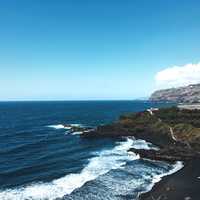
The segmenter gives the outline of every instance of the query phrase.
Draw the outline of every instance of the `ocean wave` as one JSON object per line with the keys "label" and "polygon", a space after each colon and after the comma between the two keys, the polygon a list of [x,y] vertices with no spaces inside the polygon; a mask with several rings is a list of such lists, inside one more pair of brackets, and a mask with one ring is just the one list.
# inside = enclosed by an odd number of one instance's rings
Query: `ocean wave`
{"label": "ocean wave", "polygon": [[48,183],[37,183],[30,185],[14,189],[9,189],[0,191],[0,199],[3,200],[42,200],[46,199],[51,200],[62,197],[67,194],[69,194],[76,189],[81,187],[87,182],[95,179],[101,175],[105,174],[111,170],[119,168],[126,164],[126,162],[132,160],[139,159],[139,156],[134,154],[131,155],[127,153],[127,150],[131,148],[134,143],[134,139],[128,138],[127,137],[126,141],[120,142],[117,146],[110,150],[104,150],[99,152],[97,156],[90,159],[88,165],[79,173],[70,174],[58,179],[52,181]]}
{"label": "ocean wave", "polygon": [[[166,176],[171,175],[182,169],[184,166],[183,162],[181,161],[177,161],[176,163],[171,166],[171,170],[170,170],[167,172],[159,174],[153,174],[153,178],[151,182],[151,184],[149,184],[143,192],[139,193],[139,195],[140,195],[149,191],[151,191],[154,185],[162,180],[162,178]],[[156,161],[157,163],[160,161]]]}
{"label": "ocean wave", "polygon": [[175,173],[184,167],[184,165],[182,161],[177,161],[176,163],[172,165],[172,169],[169,171],[160,175],[155,176],[153,180],[154,185],[155,183],[160,181],[162,178],[162,177],[170,175]]}
{"label": "ocean wave", "polygon": [[133,147],[133,148],[138,149],[143,149],[148,150],[152,149],[155,150],[159,150],[159,148],[150,143],[145,141],[146,140],[138,139],[136,140],[134,140]]}
{"label": "ocean wave", "polygon": [[79,135],[83,134],[83,131],[73,131],[75,132],[70,131],[66,131],[65,134],[66,135],[70,135],[68,134],[73,135]]}
{"label": "ocean wave", "polygon": [[48,125],[47,127],[55,129],[65,129],[69,130],[73,127],[84,127],[84,125],[80,124],[68,124],[68,126],[66,125],[61,124],[58,124],[54,125]]}
{"label": "ocean wave", "polygon": [[58,125],[48,125],[47,127],[55,129],[65,129],[65,126],[61,124],[56,124]]}
{"label": "ocean wave", "polygon": [[75,131],[77,132],[73,132],[70,134],[75,135],[80,135],[84,132],[80,131]]}
{"label": "ocean wave", "polygon": [[77,123],[68,124],[71,126],[76,127],[84,127],[84,125],[82,124]]}
{"label": "ocean wave", "polygon": [[126,165],[114,170],[111,170],[107,173],[86,184],[82,187],[68,195],[67,195],[62,199],[71,200],[81,200],[90,199],[101,200],[108,199],[112,200],[133,199],[138,199],[138,195],[151,189],[155,183],[161,179],[158,178],[168,174],[170,174],[180,169],[179,162],[172,166],[172,165],[164,162],[160,162],[140,159],[133,162],[127,162]]}

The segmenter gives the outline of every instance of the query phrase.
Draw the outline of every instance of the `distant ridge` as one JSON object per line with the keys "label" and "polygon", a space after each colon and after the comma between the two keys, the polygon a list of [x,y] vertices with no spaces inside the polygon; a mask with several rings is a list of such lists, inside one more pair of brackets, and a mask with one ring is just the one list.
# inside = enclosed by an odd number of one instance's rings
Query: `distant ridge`
{"label": "distant ridge", "polygon": [[149,99],[151,101],[165,101],[181,103],[200,103],[200,83],[198,84],[194,84],[183,87],[173,88],[168,89],[158,90],[153,93],[152,94]]}

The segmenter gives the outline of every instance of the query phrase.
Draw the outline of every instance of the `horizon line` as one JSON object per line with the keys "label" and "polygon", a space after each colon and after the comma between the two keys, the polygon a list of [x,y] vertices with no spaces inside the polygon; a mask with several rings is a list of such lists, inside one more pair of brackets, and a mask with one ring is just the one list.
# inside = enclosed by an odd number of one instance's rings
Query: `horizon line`
{"label": "horizon line", "polygon": [[149,101],[148,99],[136,98],[134,99],[79,99],[81,100],[76,99],[68,100],[70,99],[66,100],[68,99],[64,100],[58,99],[52,100],[54,99],[50,100],[41,99],[36,100],[32,99],[28,100],[30,99],[20,100],[0,100],[0,102],[54,102],[52,101],[57,102],[55,101],[59,102],[58,101],[62,102],[67,101]]}

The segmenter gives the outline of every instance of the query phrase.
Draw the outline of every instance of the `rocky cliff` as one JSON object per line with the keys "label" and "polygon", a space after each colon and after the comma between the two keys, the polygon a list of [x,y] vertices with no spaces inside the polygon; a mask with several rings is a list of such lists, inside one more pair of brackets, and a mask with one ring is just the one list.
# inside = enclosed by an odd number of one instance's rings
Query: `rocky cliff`
{"label": "rocky cliff", "polygon": [[131,151],[135,151],[144,157],[156,160],[164,160],[168,161],[183,160],[189,160],[195,158],[200,157],[200,120],[199,122],[200,114],[200,110],[193,110],[181,109],[174,107],[170,108],[165,108],[153,111],[145,111],[121,116],[118,121],[114,123],[97,127],[96,129],[89,132],[84,132],[81,136],[87,138],[108,137],[112,137],[133,136],[136,138],[143,139],[156,145],[160,147],[160,151],[155,151],[137,150],[131,149]]}
{"label": "rocky cliff", "polygon": [[191,85],[184,87],[175,88],[160,90],[154,92],[151,96],[149,100],[154,101],[166,101],[182,103],[199,103],[200,101],[200,84],[194,84],[196,85]]}

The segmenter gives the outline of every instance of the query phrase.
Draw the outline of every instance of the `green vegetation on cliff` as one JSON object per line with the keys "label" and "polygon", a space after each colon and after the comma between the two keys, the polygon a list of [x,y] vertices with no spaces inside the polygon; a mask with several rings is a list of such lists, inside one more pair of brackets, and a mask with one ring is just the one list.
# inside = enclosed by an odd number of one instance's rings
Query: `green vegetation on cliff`
{"label": "green vegetation on cliff", "polygon": [[152,114],[146,111],[138,113],[121,116],[119,120],[119,124],[130,131],[130,132],[134,132],[137,137],[143,136],[145,132],[145,138],[150,139],[155,143],[162,146],[168,144],[180,143],[189,147],[195,150],[200,151],[200,110],[194,110],[180,109],[176,107],[172,107],[170,108],[163,108],[155,111],[154,110]]}
{"label": "green vegetation on cliff", "polygon": [[134,113],[121,116],[118,123],[125,129],[127,130],[127,132],[133,133],[134,136],[140,138],[152,141],[156,144],[162,146],[167,143],[168,144],[172,144],[173,140],[171,139],[170,134],[169,126],[165,123],[160,120],[154,115],[150,115],[150,113],[146,111],[142,112],[136,113]]}
{"label": "green vegetation on cliff", "polygon": [[173,126],[174,125],[181,123],[182,124],[190,124],[195,127],[200,128],[200,110],[194,110],[184,109],[180,109],[176,107],[173,107],[169,108],[162,108],[157,111],[154,111],[155,116],[161,119],[162,119],[162,121]]}
{"label": "green vegetation on cliff", "polygon": [[137,138],[144,139],[157,145],[161,147],[174,146],[180,145],[185,148],[189,148],[196,151],[200,151],[200,110],[192,110],[180,109],[176,107],[169,108],[163,108],[158,110],[146,111],[136,113],[132,113],[120,116],[119,120],[116,122],[108,125],[100,126],[95,130],[91,133],[86,133],[82,136],[91,137],[114,137],[129,136],[133,136]]}

